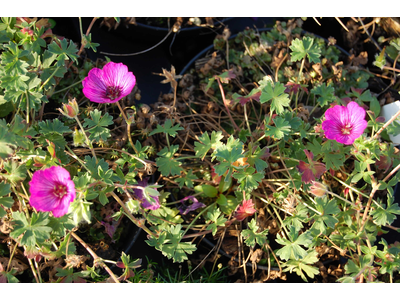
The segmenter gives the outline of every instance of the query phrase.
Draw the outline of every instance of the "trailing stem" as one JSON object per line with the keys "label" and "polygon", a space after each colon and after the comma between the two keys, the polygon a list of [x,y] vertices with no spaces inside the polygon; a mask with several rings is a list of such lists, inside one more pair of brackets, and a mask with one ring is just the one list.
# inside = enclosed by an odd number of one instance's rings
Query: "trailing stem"
{"label": "trailing stem", "polygon": [[116,103],[121,112],[122,115],[126,123],[127,129],[127,133],[129,141],[136,154],[140,154],[134,145],[134,144],[132,140],[131,133],[131,121],[127,119],[127,118],[118,100]]}
{"label": "trailing stem", "polygon": [[116,283],[120,283],[118,279],[114,273],[111,270],[103,261],[100,257],[98,257],[96,253],[77,235],[73,232],[71,230],[71,235],[79,242],[80,242],[82,246],[86,249],[93,258],[94,259],[94,263],[99,263],[101,267],[103,267],[111,277],[114,281]]}
{"label": "trailing stem", "polygon": [[217,76],[216,78],[221,92],[222,100],[223,98],[223,103],[227,112],[228,115],[233,125],[237,131],[240,131],[240,129],[236,123],[234,121],[230,113],[230,111],[226,103],[226,100],[224,91],[221,83],[219,78]]}

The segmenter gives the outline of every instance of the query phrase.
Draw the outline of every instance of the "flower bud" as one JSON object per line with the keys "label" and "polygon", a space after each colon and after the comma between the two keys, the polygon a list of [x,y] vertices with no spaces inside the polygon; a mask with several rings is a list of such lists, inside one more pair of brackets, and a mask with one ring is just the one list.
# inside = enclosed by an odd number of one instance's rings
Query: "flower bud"
{"label": "flower bud", "polygon": [[61,111],[60,107],[58,110],[65,116],[69,118],[75,118],[79,113],[79,107],[77,103],[75,97],[74,99],[69,101],[68,104],[63,104],[63,108]]}
{"label": "flower bud", "polygon": [[80,130],[78,132],[78,130],[76,127],[75,130],[73,133],[73,142],[75,147],[82,146],[86,146],[86,144],[85,133]]}
{"label": "flower bud", "polygon": [[314,195],[316,197],[322,197],[326,194],[327,190],[326,186],[324,184],[314,181],[313,181],[311,186],[310,187],[310,193]]}

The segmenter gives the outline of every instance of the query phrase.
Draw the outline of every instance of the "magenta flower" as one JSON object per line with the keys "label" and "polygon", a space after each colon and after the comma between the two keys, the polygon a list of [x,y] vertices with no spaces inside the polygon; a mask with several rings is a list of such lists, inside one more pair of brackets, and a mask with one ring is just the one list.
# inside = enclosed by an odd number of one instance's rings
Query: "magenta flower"
{"label": "magenta flower", "polygon": [[30,205],[39,211],[46,212],[52,212],[55,217],[60,217],[66,214],[68,211],[70,203],[74,201],[76,195],[74,182],[70,178],[69,172],[62,167],[58,166],[53,166],[43,170],[39,170],[34,173],[30,182],[29,181],[31,195],[30,200]]}
{"label": "magenta flower", "polygon": [[128,72],[127,66],[121,63],[108,62],[102,69],[94,68],[90,70],[88,76],[83,81],[83,93],[90,101],[98,103],[114,103],[126,96],[131,92],[136,83],[136,79],[132,72]]}
{"label": "magenta flower", "polygon": [[[149,201],[148,198],[147,200],[144,194],[142,189],[134,189],[134,191],[133,191],[136,197],[141,203],[143,208],[153,210],[157,210],[160,206],[159,197],[157,196],[151,196],[149,197],[153,200]],[[148,178],[146,178],[138,182],[138,186],[144,187],[148,186]]]}
{"label": "magenta flower", "polygon": [[331,139],[343,144],[348,145],[352,144],[358,137],[362,135],[367,126],[367,121],[364,119],[366,114],[365,109],[361,107],[354,101],[345,106],[341,106],[337,105],[328,109],[325,113],[326,120],[322,122],[322,129],[324,130],[326,138]]}

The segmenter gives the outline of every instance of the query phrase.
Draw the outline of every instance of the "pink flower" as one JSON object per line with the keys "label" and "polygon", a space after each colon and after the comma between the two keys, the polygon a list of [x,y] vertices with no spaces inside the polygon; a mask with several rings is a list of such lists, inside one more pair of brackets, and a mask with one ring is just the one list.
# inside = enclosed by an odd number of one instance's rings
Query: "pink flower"
{"label": "pink flower", "polygon": [[29,181],[31,195],[30,200],[30,205],[39,211],[46,212],[51,211],[55,217],[60,217],[66,214],[68,211],[70,203],[74,201],[75,197],[75,187],[74,183],[70,178],[69,172],[62,167],[58,166],[53,166],[43,170],[39,170],[34,173],[30,182]]}
{"label": "pink flower", "polygon": [[[142,189],[134,189],[134,193],[136,197],[141,203],[143,208],[153,210],[157,210],[160,206],[159,197],[157,196],[151,196],[149,197],[153,200],[149,201],[148,198],[147,200],[144,194]],[[146,178],[138,182],[138,186],[144,187],[148,186],[148,178]]]}
{"label": "pink flower", "polygon": [[128,72],[127,66],[121,63],[108,62],[102,69],[94,68],[90,70],[88,76],[83,81],[83,93],[90,101],[98,103],[114,103],[126,96],[131,92],[136,83],[136,79],[132,72]]}
{"label": "pink flower", "polygon": [[325,136],[329,139],[335,140],[340,143],[347,145],[349,145],[353,143],[355,139],[362,135],[367,126],[367,121],[364,119],[366,114],[365,109],[361,107],[355,102],[350,102],[346,107],[337,105],[328,109],[325,113],[326,120],[322,122],[322,128],[325,132]]}
{"label": "pink flower", "polygon": [[324,172],[325,174],[326,168],[325,164],[319,162],[313,161],[314,156],[313,153],[305,149],[304,151],[307,157],[309,163],[303,162],[305,161],[300,161],[299,166],[298,164],[297,168],[302,175],[302,181],[305,183],[310,183],[316,179],[321,177],[321,176]]}
{"label": "pink flower", "polygon": [[242,221],[247,217],[252,216],[256,211],[256,209],[254,209],[254,204],[251,199],[247,200],[243,200],[242,205],[241,204],[235,213],[234,218],[235,216],[238,221]]}

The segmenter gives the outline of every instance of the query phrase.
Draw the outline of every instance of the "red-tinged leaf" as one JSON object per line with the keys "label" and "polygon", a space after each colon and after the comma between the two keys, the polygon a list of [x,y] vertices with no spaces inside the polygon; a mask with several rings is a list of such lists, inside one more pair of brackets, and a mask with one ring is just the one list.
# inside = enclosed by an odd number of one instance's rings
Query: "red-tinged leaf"
{"label": "red-tinged leaf", "polygon": [[238,221],[242,221],[247,217],[252,216],[256,211],[256,209],[254,209],[254,204],[252,200],[250,199],[248,200],[244,200],[235,213],[235,215],[234,215]]}
{"label": "red-tinged leaf", "polygon": [[311,169],[310,170],[310,165],[304,162],[305,161],[300,161],[299,165],[297,167],[299,171],[302,175],[301,175],[303,183],[310,183],[315,180],[315,177]]}
{"label": "red-tinged leaf", "polygon": [[260,100],[261,91],[259,91],[252,94],[251,92],[249,95],[245,96],[239,96],[235,99],[236,101],[239,100],[239,103],[243,106],[248,102],[252,100],[259,102]]}
{"label": "red-tinged leaf", "polygon": [[391,167],[393,163],[393,162],[392,158],[383,155],[379,157],[380,158],[376,161],[376,165],[380,170],[384,169],[384,172],[387,172]]}
{"label": "red-tinged leaf", "polygon": [[217,77],[218,77],[222,83],[229,83],[229,80],[236,78],[236,74],[231,70],[227,71],[219,75],[214,76]]}
{"label": "red-tinged leaf", "polygon": [[306,183],[310,183],[315,180],[321,178],[322,174],[326,172],[326,168],[325,164],[318,162],[313,161],[314,156],[312,152],[305,149],[304,151],[307,157],[309,163],[303,162],[305,161],[300,161],[299,165],[297,167],[299,171],[302,175],[302,181]]}
{"label": "red-tinged leaf", "polygon": [[309,92],[307,88],[305,87],[303,87],[299,84],[294,83],[292,82],[288,82],[285,86],[286,88],[285,93],[289,93],[294,92],[292,93],[297,93],[300,88],[308,94]]}

